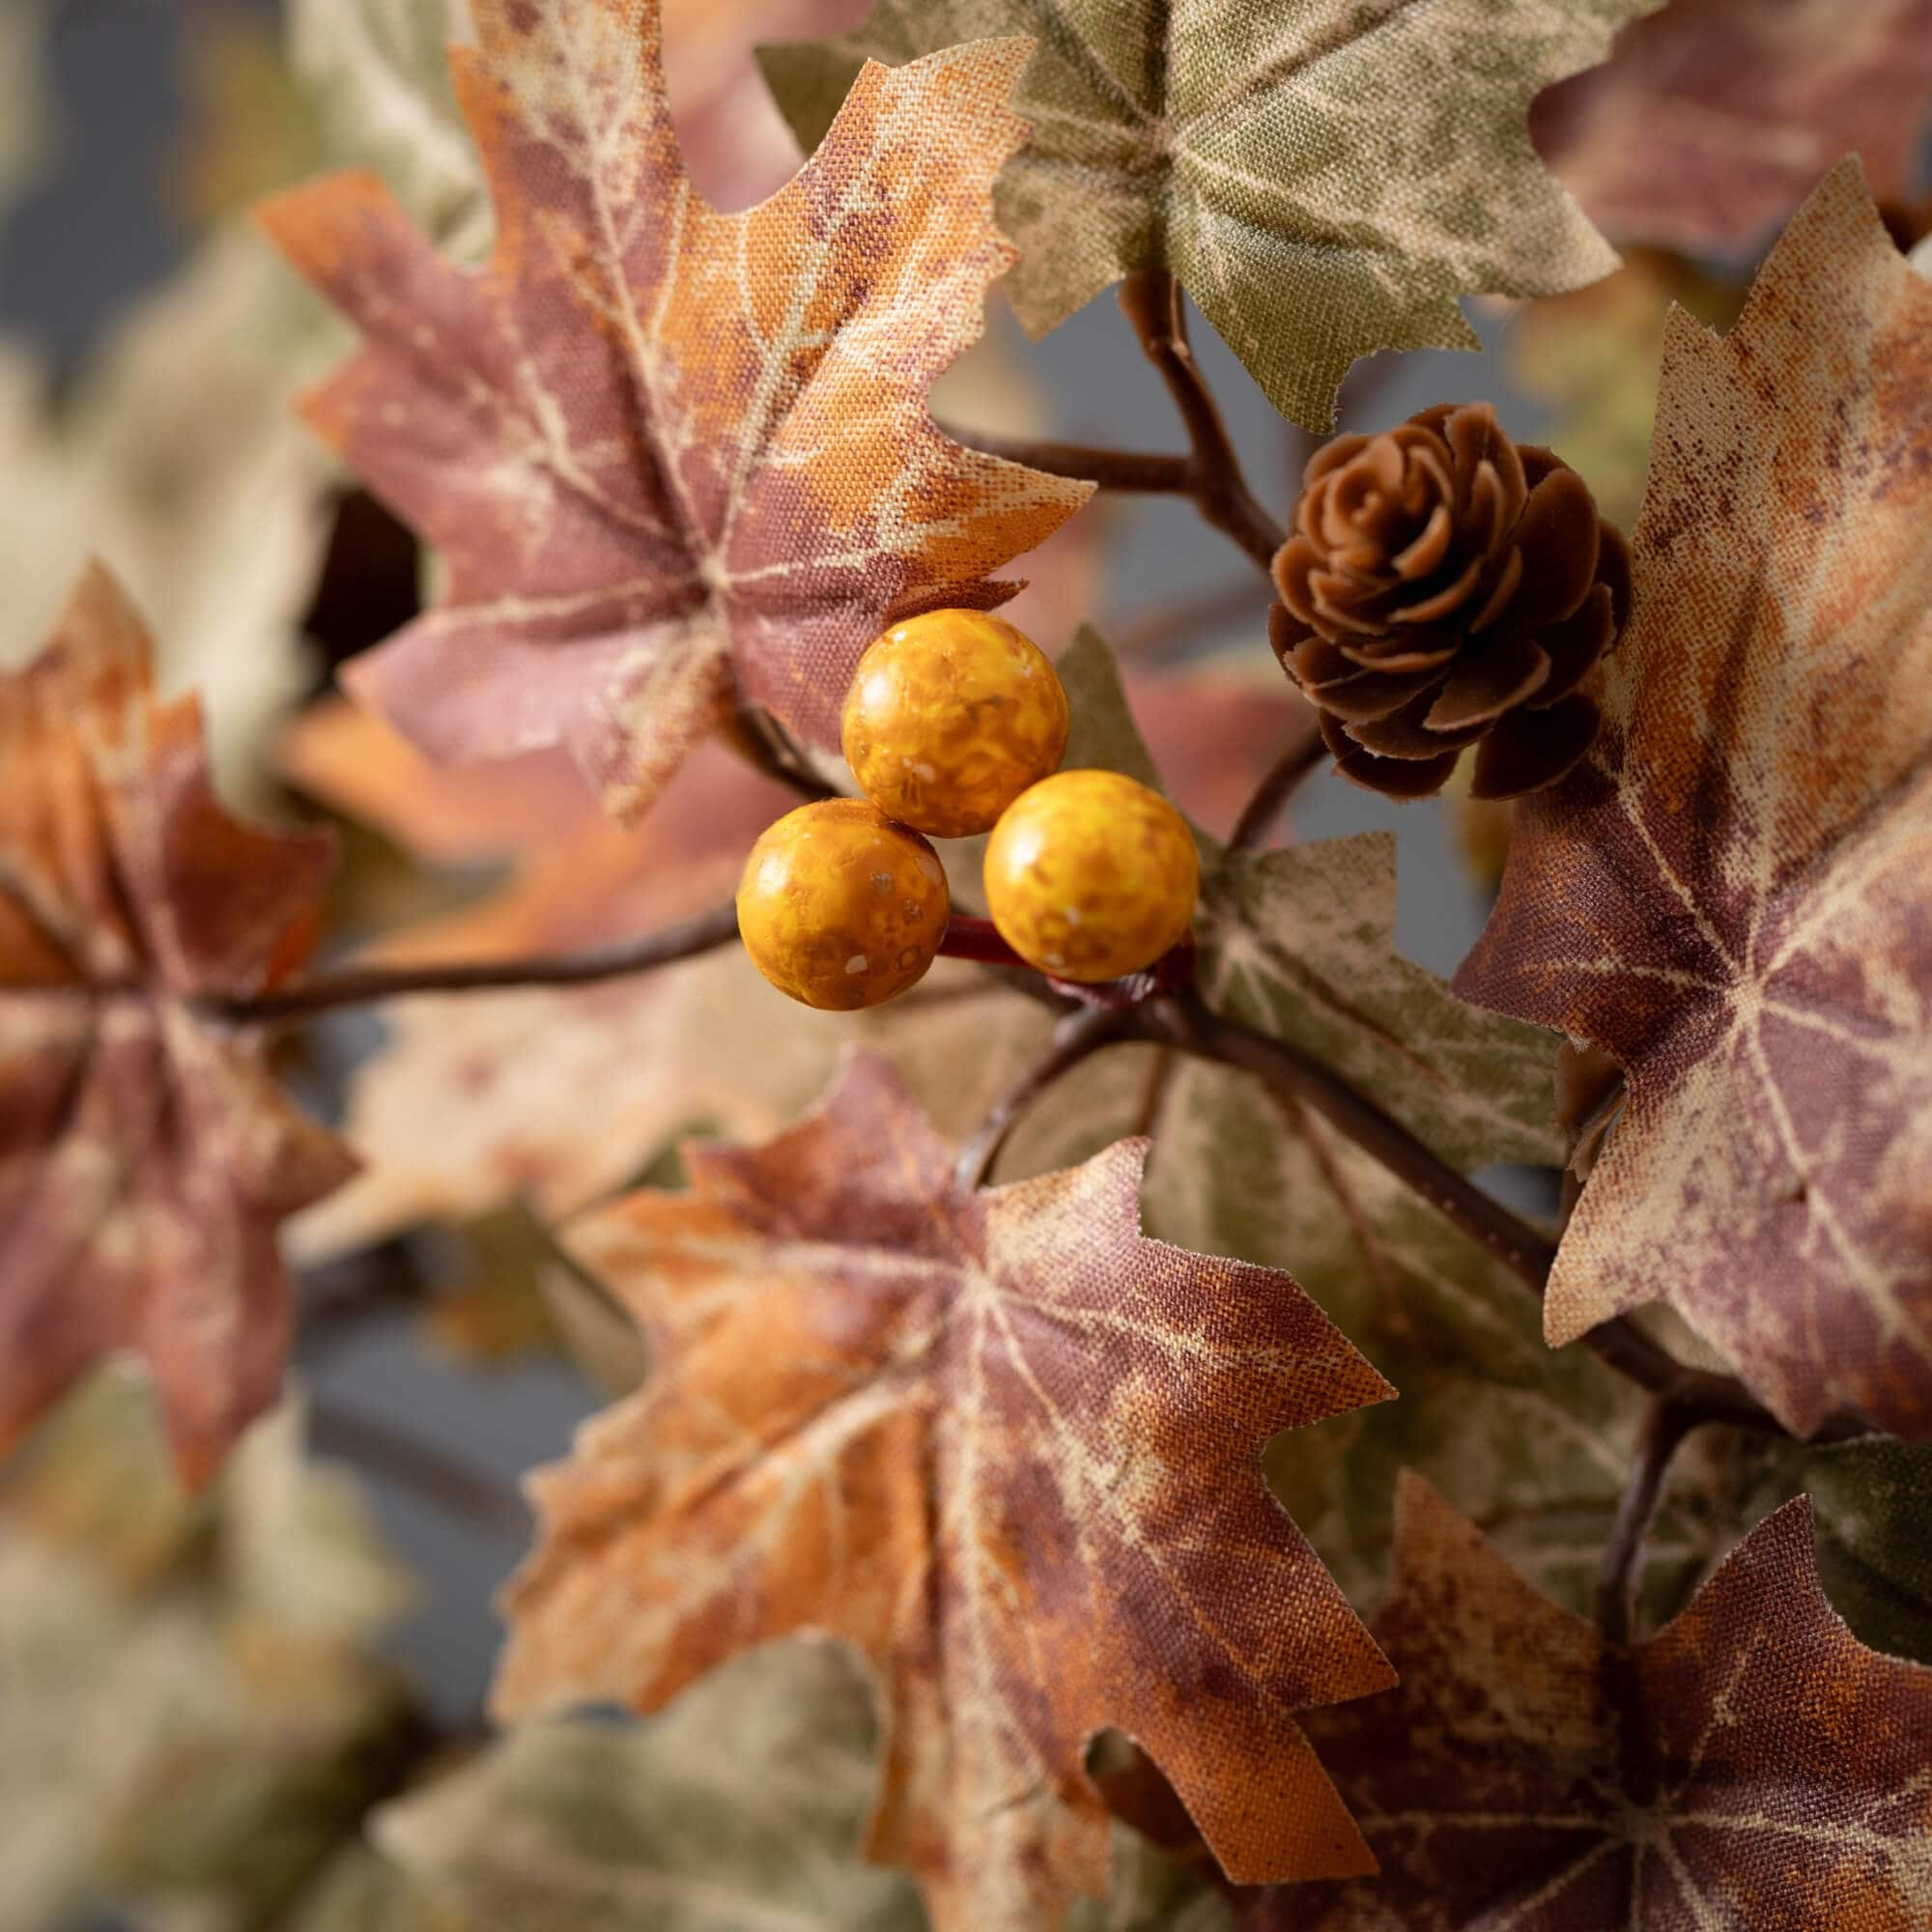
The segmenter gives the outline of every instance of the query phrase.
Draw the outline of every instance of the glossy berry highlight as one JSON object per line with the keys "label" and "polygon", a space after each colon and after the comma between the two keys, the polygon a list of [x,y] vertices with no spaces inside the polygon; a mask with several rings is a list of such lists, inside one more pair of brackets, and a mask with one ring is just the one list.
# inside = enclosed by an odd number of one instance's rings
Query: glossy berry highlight
{"label": "glossy berry highlight", "polygon": [[799,807],[771,825],[752,848],[737,894],[741,940],[765,979],[791,997],[817,1009],[847,1010],[883,1004],[912,986],[929,968],[948,925],[950,898],[944,868],[926,839],[889,819],[865,800],[834,799]]}
{"label": "glossy berry highlight", "polygon": [[1001,936],[1030,964],[1060,979],[1096,982],[1137,972],[1151,965],[1185,935],[1191,923],[1199,884],[1197,848],[1185,820],[1164,798],[1131,779],[1105,770],[1077,770],[1057,774],[1032,786],[1002,815],[986,849],[983,877],[988,911]]}
{"label": "glossy berry highlight", "polygon": [[1058,769],[1068,732],[1068,699],[1050,662],[1026,636],[999,617],[969,610],[942,610],[907,620],[876,639],[860,662],[843,710],[841,737],[843,753],[863,792],[887,815],[932,837],[967,837],[986,831],[1027,787]]}

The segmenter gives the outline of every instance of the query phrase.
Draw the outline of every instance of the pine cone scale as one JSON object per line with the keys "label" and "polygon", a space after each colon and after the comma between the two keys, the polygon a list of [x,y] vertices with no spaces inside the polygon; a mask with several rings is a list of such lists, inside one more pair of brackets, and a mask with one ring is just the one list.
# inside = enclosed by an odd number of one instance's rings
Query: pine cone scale
{"label": "pine cone scale", "polygon": [[1397,797],[1422,796],[1445,780],[1461,749],[1502,732],[1497,748],[1479,756],[1479,774],[1492,786],[1549,782],[1588,749],[1596,706],[1582,692],[1604,651],[1612,647],[1628,612],[1629,556],[1619,534],[1600,519],[1587,485],[1548,449],[1513,442],[1487,405],[1439,405],[1382,434],[1340,436],[1310,459],[1288,538],[1273,561],[1279,601],[1270,614],[1269,639],[1288,675],[1321,712],[1324,735],[1344,774]]}

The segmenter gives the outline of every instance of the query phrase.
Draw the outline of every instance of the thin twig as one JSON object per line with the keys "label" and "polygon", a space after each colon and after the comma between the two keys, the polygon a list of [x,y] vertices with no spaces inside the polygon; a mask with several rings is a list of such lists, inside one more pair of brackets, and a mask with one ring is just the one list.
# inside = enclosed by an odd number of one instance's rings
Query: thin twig
{"label": "thin twig", "polygon": [[1597,1621],[1605,1639],[1616,1644],[1629,1644],[1634,1628],[1637,1590],[1649,1535],[1660,1503],[1670,1460],[1686,1436],[1707,1417],[1672,1395],[1656,1395],[1647,1406],[1636,1448],[1602,1556],[1595,1595]]}
{"label": "thin twig", "polygon": [[[1132,1035],[1249,1071],[1310,1107],[1524,1281],[1539,1296],[1545,1292],[1555,1259],[1555,1242],[1445,1162],[1418,1138],[1329,1067],[1289,1043],[1212,1011],[1190,990],[1130,1009]],[[1666,1396],[1705,1420],[1720,1421],[1779,1435],[1791,1434],[1736,1378],[1688,1368],[1627,1318],[1617,1317],[1592,1327],[1582,1340],[1605,1364],[1654,1395]],[[1835,1415],[1806,1439],[1816,1442],[1848,1439],[1865,1431],[1855,1418]]]}
{"label": "thin twig", "polygon": [[1118,657],[1144,665],[1158,665],[1190,655],[1205,639],[1216,638],[1243,619],[1252,622],[1259,633],[1270,595],[1266,586],[1258,586],[1252,575],[1246,573],[1207,590],[1154,605],[1146,615],[1120,628],[1112,639]]}
{"label": "thin twig", "polygon": [[582,985],[640,973],[708,952],[734,939],[737,931],[735,905],[726,904],[640,939],[579,953],[416,966],[373,966],[317,975],[276,991],[239,997],[205,996],[194,1003],[205,1015],[234,1024],[263,1024],[303,1017],[410,995]]}
{"label": "thin twig", "polygon": [[819,775],[803,750],[777,720],[762,710],[743,705],[721,725],[721,734],[728,746],[762,775],[799,794],[803,801],[814,802],[842,795]]}
{"label": "thin twig", "polygon": [[984,1184],[1008,1137],[1023,1116],[1052,1086],[1099,1050],[1123,1037],[1126,1009],[1084,1006],[1069,1012],[1057,1024],[1048,1050],[996,1101],[982,1125],[961,1148],[955,1167],[955,1184],[966,1192]]}
{"label": "thin twig", "polygon": [[1054,475],[1093,482],[1105,490],[1128,494],[1192,495],[1191,460],[1184,455],[1122,450],[1054,440],[1040,440],[971,430],[941,424],[943,431],[955,440],[981,453],[1001,457]]}
{"label": "thin twig", "polygon": [[1290,745],[1260,782],[1235,825],[1228,841],[1229,849],[1238,851],[1253,850],[1264,844],[1275,829],[1287,802],[1300,783],[1323,763],[1328,753],[1322,737],[1310,721],[1303,737]]}
{"label": "thin twig", "polygon": [[308,1427],[310,1448],[320,1457],[337,1459],[408,1490],[451,1516],[498,1537],[521,1539],[529,1531],[529,1514],[515,1490],[440,1448],[375,1418],[317,1401],[310,1405]]}
{"label": "thin twig", "polygon": [[1120,304],[1180,413],[1191,445],[1186,456],[1122,450],[1070,442],[949,431],[965,445],[1058,475],[1090,481],[1106,490],[1135,494],[1165,494],[1191,497],[1206,522],[1235,541],[1265,574],[1286,534],[1252,495],[1217,407],[1199,369],[1187,340],[1179,285],[1166,271],[1143,270],[1128,275],[1119,290]]}
{"label": "thin twig", "polygon": [[1119,305],[1135,329],[1143,351],[1162,378],[1189,435],[1188,488],[1205,519],[1237,544],[1266,573],[1287,533],[1262,507],[1249,489],[1226,427],[1188,343],[1179,285],[1169,271],[1143,270],[1128,274],[1118,289]]}

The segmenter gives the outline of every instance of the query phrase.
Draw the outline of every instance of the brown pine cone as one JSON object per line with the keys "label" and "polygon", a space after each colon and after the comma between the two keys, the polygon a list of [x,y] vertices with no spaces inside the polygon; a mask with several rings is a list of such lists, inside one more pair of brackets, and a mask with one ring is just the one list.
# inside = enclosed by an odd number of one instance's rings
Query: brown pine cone
{"label": "brown pine cone", "polygon": [[1338,436],[1310,459],[1292,534],[1273,559],[1280,600],[1270,611],[1270,641],[1290,677],[1319,709],[1324,737],[1343,775],[1392,796],[1411,799],[1437,791],[1466,746],[1480,743],[1471,790],[1477,798],[1510,798],[1550,784],[1585,754],[1602,724],[1600,704],[1581,685],[1628,620],[1630,555],[1622,536],[1598,515],[1588,486],[1548,449],[1512,442],[1488,404],[1438,405],[1381,434]]}

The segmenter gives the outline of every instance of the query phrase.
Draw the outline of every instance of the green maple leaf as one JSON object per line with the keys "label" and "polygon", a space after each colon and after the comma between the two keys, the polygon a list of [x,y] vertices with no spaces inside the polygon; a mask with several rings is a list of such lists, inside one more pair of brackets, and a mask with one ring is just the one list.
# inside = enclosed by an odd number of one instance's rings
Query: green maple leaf
{"label": "green maple leaf", "polygon": [[1044,334],[1130,269],[1170,268],[1279,410],[1313,429],[1332,423],[1334,390],[1354,358],[1380,348],[1477,347],[1454,301],[1460,294],[1542,295],[1586,284],[1615,267],[1615,255],[1536,156],[1527,130],[1528,104],[1544,86],[1604,59],[1616,29],[1660,4],[1651,0],[1304,0],[1263,8],[1232,0],[879,0],[866,23],[844,37],[763,51],[766,74],[800,139],[815,145],[867,56],[897,64],[959,41],[1024,33],[1038,43],[1014,102],[1034,130],[999,181],[997,218],[1023,255],[1007,287],[1028,331]]}
{"label": "green maple leaf", "polygon": [[872,1716],[863,1677],[833,1646],[808,1640],[767,1646],[730,1664],[648,1724],[568,1719],[526,1725],[509,1734],[463,1770],[382,1813],[374,1832],[381,1849],[430,1891],[462,1906],[477,1932],[503,1932],[567,1922],[585,1932],[609,1932],[647,1923],[658,1932],[734,1932],[765,1924],[837,1932],[917,1932],[923,1921],[915,1888],[903,1877],[862,1861],[860,1835],[876,1785]]}

